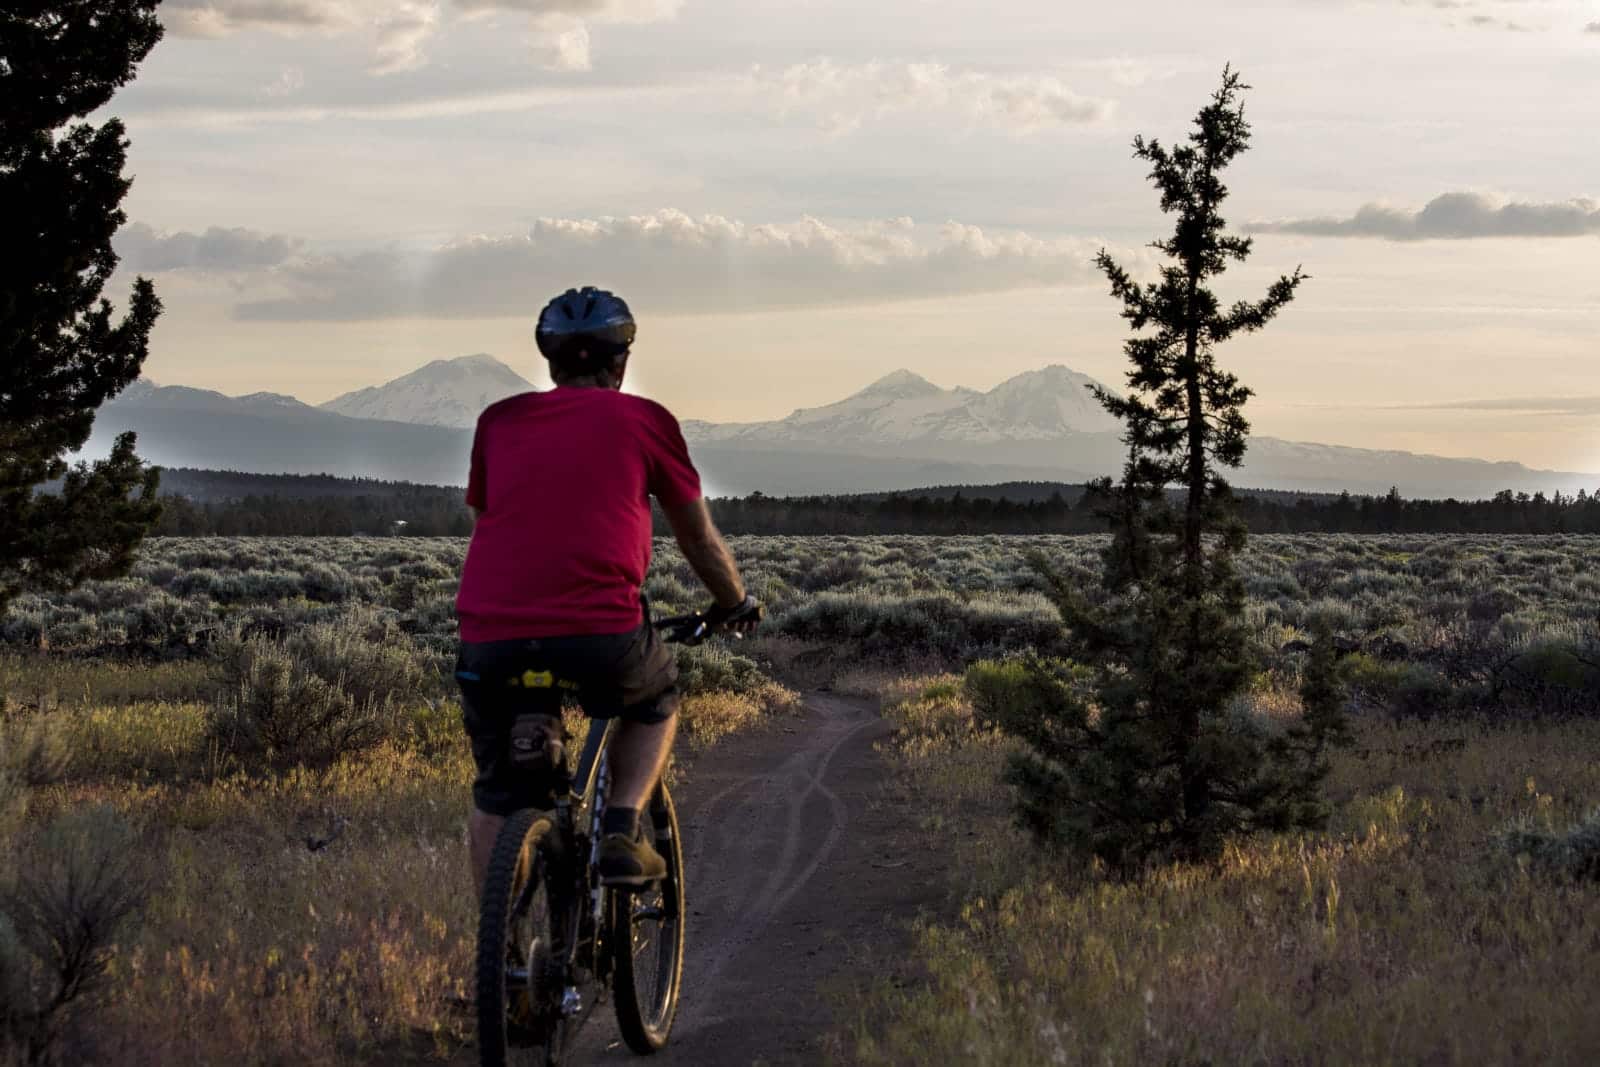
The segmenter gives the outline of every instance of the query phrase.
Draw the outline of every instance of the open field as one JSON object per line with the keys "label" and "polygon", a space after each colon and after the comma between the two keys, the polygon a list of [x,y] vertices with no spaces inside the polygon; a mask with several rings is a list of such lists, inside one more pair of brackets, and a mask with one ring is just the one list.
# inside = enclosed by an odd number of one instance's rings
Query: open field
{"label": "open field", "polygon": [[[783,682],[887,694],[897,783],[931,848],[951,849],[951,894],[970,902],[959,924],[925,924],[916,943],[933,982],[927,989],[877,990],[850,1039],[863,1061],[1086,1062],[1585,1062],[1600,1050],[1590,1005],[1600,988],[1600,892],[1536,834],[1560,831],[1600,803],[1600,671],[1590,664],[1600,592],[1600,538],[1338,537],[1256,537],[1244,562],[1261,656],[1248,710],[1273,718],[1296,714],[1297,642],[1319,617],[1343,639],[1360,740],[1334,767],[1335,822],[1324,836],[1244,844],[1219,871],[1165,868],[1134,884],[1113,884],[1061,857],[1036,857],[1012,827],[998,774],[1005,743],[974,729],[958,674],[972,660],[1054,645],[1054,614],[1025,558],[1041,550],[1088,574],[1096,541],[1042,538],[741,538],[734,545],[755,589],[774,609],[773,635],[745,649],[705,648],[685,654],[689,752],[796,699]],[[151,887],[139,921],[122,927],[105,986],[56,1043],[68,1063],[449,1061],[469,1038],[451,999],[465,995],[474,918],[460,850],[470,771],[448,682],[454,588],[464,542],[403,539],[169,539],[150,542],[132,576],[54,597],[21,597],[0,624],[0,834],[7,838],[7,886],[70,862],[62,841],[96,843]],[[682,560],[664,546],[647,590],[663,612],[700,603]],[[18,935],[0,927],[0,959],[9,983],[31,981]],[[1502,833],[1515,825],[1534,833],[1507,846]]]}

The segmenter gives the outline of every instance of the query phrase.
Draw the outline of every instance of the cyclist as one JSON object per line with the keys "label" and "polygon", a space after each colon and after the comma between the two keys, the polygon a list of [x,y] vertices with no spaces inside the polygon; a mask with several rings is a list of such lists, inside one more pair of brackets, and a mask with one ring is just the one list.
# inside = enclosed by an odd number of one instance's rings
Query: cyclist
{"label": "cyclist", "polygon": [[[463,717],[477,768],[469,827],[471,863],[480,894],[495,839],[506,816],[521,808],[545,806],[539,776],[512,762],[544,763],[560,759],[555,720],[544,720],[541,757],[527,761],[529,711],[554,708],[553,686],[574,685],[586,715],[621,720],[610,750],[611,784],[598,863],[605,884],[636,888],[663,877],[667,867],[641,829],[639,815],[657,786],[673,743],[679,699],[675,661],[646,616],[641,591],[652,551],[651,495],[660,503],[685,558],[714,597],[706,618],[715,627],[748,633],[762,620],[762,606],[747,593],[736,565],[712,520],[677,420],[657,402],[621,392],[636,327],[626,302],[611,293],[587,287],[556,296],[541,312],[535,336],[556,388],[509,397],[486,408],[476,426],[466,500],[476,517],[457,602],[461,641],[457,672],[463,695]],[[522,733],[522,751],[513,753],[513,730]]]}

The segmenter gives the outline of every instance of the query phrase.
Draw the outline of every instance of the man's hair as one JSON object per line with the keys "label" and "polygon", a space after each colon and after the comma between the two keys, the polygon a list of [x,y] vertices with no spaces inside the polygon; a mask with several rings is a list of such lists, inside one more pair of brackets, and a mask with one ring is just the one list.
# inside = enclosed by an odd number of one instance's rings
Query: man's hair
{"label": "man's hair", "polygon": [[553,358],[548,361],[550,377],[558,385],[581,379],[594,379],[608,384],[620,375],[628,357],[628,349],[624,348],[607,354],[589,354],[588,359],[580,358],[578,352],[564,358]]}

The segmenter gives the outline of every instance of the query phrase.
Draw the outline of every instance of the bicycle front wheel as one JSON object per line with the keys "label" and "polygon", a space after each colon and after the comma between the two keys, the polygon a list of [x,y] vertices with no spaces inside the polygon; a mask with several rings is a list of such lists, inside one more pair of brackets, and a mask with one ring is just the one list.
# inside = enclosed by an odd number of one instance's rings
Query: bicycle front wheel
{"label": "bicycle front wheel", "polygon": [[659,785],[649,807],[655,847],[667,862],[667,874],[660,882],[631,893],[615,892],[612,901],[611,950],[614,956],[613,989],[617,1019],[624,1040],[635,1053],[650,1054],[666,1045],[679,1006],[686,914],[683,855],[675,807],[664,782]]}
{"label": "bicycle front wheel", "polygon": [[479,1049],[482,1067],[553,1067],[560,1062],[564,1032],[560,1011],[562,972],[560,949],[560,903],[555,879],[559,864],[559,838],[550,819],[530,809],[509,816],[494,845],[481,904],[476,970]]}

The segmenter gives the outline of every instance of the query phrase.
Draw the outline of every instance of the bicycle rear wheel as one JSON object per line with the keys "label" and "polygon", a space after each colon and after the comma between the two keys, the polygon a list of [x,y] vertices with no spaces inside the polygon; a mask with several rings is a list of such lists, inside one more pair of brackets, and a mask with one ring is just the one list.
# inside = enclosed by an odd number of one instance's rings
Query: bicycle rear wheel
{"label": "bicycle rear wheel", "polygon": [[559,868],[560,840],[550,819],[532,810],[522,810],[508,818],[494,845],[481,903],[476,969],[479,1049],[482,1067],[552,1067],[559,1063],[565,1031],[560,1013],[561,975],[560,938],[562,931],[561,894],[554,875]]}
{"label": "bicycle rear wheel", "polygon": [[663,881],[632,893],[615,892],[612,901],[611,951],[614,957],[613,990],[617,1018],[624,1041],[635,1053],[650,1054],[666,1045],[678,1009],[684,945],[685,905],[683,856],[676,811],[664,782],[660,784],[649,808],[655,847],[667,862],[667,873]]}

